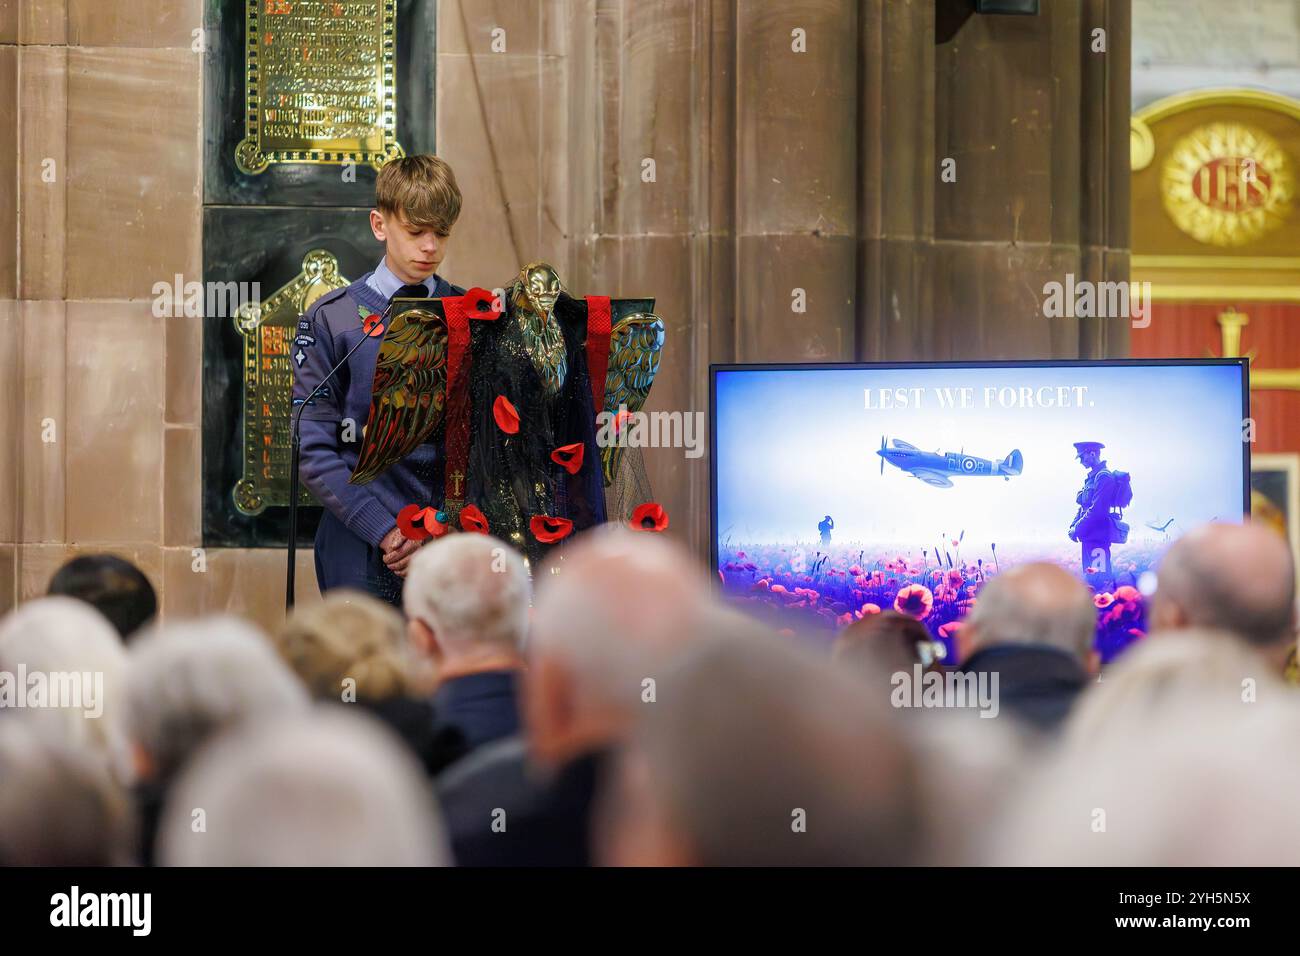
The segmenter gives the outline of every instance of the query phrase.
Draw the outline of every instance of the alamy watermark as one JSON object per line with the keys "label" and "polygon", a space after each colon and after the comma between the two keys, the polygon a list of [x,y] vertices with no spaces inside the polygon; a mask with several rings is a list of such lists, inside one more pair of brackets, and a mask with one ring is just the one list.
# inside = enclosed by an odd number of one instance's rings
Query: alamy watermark
{"label": "alamy watermark", "polygon": [[261,302],[261,282],[185,282],[182,274],[176,274],[172,283],[161,281],[152,286],[152,313],[154,317],[203,317],[234,318],[244,306],[258,307]]}
{"label": "alamy watermark", "polygon": [[897,708],[979,708],[981,718],[995,718],[999,712],[999,672],[925,671],[920,663],[913,665],[912,672],[896,671],[891,677],[890,704]]}
{"label": "alamy watermark", "polygon": [[28,671],[25,665],[20,663],[15,672],[0,669],[0,709],[54,709],[58,708],[81,709],[87,718],[96,719],[103,715],[103,672]]}
{"label": "alamy watermark", "polygon": [[1073,273],[1067,273],[1064,282],[1050,281],[1043,285],[1043,315],[1048,318],[1129,318],[1133,328],[1145,328],[1150,326],[1152,295],[1150,282],[1103,281],[1077,280]]}
{"label": "alamy watermark", "polygon": [[706,428],[704,412],[699,411],[689,412],[675,411],[633,412],[620,404],[618,412],[601,411],[596,417],[597,430],[596,443],[599,448],[622,447],[645,448],[683,448],[688,460],[703,456]]}

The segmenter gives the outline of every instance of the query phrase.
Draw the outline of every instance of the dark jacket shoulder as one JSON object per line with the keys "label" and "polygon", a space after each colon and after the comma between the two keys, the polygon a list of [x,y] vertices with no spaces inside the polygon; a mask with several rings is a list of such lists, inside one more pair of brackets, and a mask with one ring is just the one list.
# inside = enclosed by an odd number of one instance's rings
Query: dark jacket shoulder
{"label": "dark jacket shoulder", "polygon": [[349,287],[343,286],[326,293],[320,297],[308,307],[305,317],[311,320],[317,319],[323,309],[347,296]]}

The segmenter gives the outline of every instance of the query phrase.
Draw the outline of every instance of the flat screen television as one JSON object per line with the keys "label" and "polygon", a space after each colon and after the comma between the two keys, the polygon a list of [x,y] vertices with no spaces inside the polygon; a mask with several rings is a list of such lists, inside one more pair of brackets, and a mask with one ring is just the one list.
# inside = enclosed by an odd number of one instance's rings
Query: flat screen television
{"label": "flat screen television", "polygon": [[711,546],[714,571],[724,595],[784,629],[831,634],[867,614],[896,608],[923,619],[945,656],[955,654],[954,636],[988,578],[1020,562],[1050,559],[1080,576],[1093,590],[1098,612],[1097,648],[1106,661],[1144,633],[1146,598],[1153,589],[1155,566],[1173,539],[1209,521],[1241,521],[1249,511],[1250,440],[1248,370],[1243,359],[849,364],[711,365]]}

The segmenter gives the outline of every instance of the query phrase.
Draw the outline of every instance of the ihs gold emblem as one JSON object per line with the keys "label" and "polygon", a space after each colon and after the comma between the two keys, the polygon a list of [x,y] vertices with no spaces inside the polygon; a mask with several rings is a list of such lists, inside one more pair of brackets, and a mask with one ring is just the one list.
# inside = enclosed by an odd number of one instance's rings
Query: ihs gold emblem
{"label": "ihs gold emblem", "polygon": [[1177,141],[1164,162],[1161,173],[1161,190],[1164,209],[1178,228],[1199,242],[1221,247],[1245,246],[1281,225],[1290,213],[1295,186],[1290,159],[1275,140],[1258,129],[1235,122],[1217,122],[1197,128]]}

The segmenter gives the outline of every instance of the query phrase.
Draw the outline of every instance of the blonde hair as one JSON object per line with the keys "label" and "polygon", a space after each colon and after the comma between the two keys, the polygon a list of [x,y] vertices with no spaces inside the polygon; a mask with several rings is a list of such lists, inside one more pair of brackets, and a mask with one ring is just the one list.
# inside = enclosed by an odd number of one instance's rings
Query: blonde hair
{"label": "blonde hair", "polygon": [[380,700],[409,693],[411,677],[406,651],[405,625],[401,615],[387,605],[359,591],[340,589],[331,591],[319,604],[298,607],[272,638],[272,642],[282,658],[304,683],[314,698],[338,700],[344,688],[344,679],[354,680],[357,697],[363,700]]}
{"label": "blonde hair", "polygon": [[462,199],[452,168],[440,158],[430,155],[413,155],[389,162],[382,167],[376,179],[376,206],[380,212],[403,217],[413,226],[433,229],[444,236],[449,233],[460,215]]}

